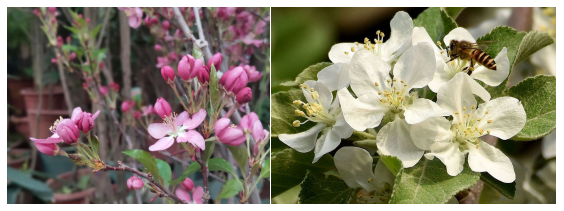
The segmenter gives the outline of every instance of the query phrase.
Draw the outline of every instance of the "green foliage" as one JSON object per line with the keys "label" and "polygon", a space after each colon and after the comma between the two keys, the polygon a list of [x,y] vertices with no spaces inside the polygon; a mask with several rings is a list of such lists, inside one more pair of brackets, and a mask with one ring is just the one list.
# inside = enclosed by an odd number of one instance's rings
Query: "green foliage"
{"label": "green foliage", "polygon": [[235,146],[225,145],[229,150],[237,162],[242,173],[246,172],[248,157],[247,150],[243,147],[239,147]]}
{"label": "green foliage", "polygon": [[224,186],[223,187],[217,198],[219,199],[232,197],[236,195],[241,191],[243,190],[243,188],[238,180],[239,179],[234,178],[229,180],[228,180]]}
{"label": "green foliage", "polygon": [[206,163],[207,164],[209,162],[210,158],[213,153],[215,146],[215,141],[207,141],[209,142],[205,142],[205,148],[204,155]]}
{"label": "green foliage", "polygon": [[394,156],[380,155],[380,159],[392,173],[392,174],[397,176],[398,174],[401,170],[403,168],[401,160]]}
{"label": "green foliage", "polygon": [[271,171],[271,181],[273,181],[271,190],[272,198],[284,192],[301,183],[304,179],[308,170],[314,173],[322,173],[334,169],[334,164],[333,159],[328,153],[319,159],[317,163],[313,164],[312,163],[314,156],[314,152],[305,153],[301,153],[289,148],[273,153],[271,157],[273,163]]}
{"label": "green foliage", "polygon": [[134,150],[125,151],[121,152],[135,159],[145,166],[147,169],[153,176],[157,181],[160,181],[160,178],[159,169],[155,160],[151,154],[150,153],[143,150],[138,149],[134,149]]}
{"label": "green foliage", "polygon": [[208,169],[209,171],[213,171],[220,170],[231,174],[235,177],[237,178],[237,176],[233,170],[233,168],[230,163],[225,160],[221,158],[213,158],[209,160],[208,165]]}
{"label": "green foliage", "polygon": [[538,75],[534,77],[528,78],[507,90],[506,95],[514,97],[520,100],[524,107],[527,115],[527,119],[525,127],[515,136],[510,139],[515,140],[526,141],[535,140],[547,135],[556,128],[556,78],[553,76]]}
{"label": "green foliage", "polygon": [[215,111],[218,109],[220,100],[221,100],[221,97],[219,93],[218,84],[218,80],[216,68],[212,65],[211,72],[210,71],[209,87],[210,101],[212,110],[215,114]]}
{"label": "green foliage", "polygon": [[457,27],[457,25],[451,17],[444,11],[439,8],[435,7],[433,8],[429,8],[424,11],[415,19],[413,21],[415,27],[424,27],[431,38],[435,42],[440,41],[442,42],[443,37],[449,32]]}
{"label": "green foliage", "polygon": [[292,124],[293,121],[299,118],[299,117],[295,115],[295,110],[301,108],[291,103],[295,100],[307,101],[306,100],[301,90],[291,90],[289,91],[279,92],[273,95],[271,101],[272,105],[271,106],[272,137],[278,137],[279,134],[293,134],[297,133],[302,132],[314,126],[316,124],[311,121],[296,128]]}
{"label": "green foliage", "polygon": [[420,89],[416,89],[418,94],[419,98],[423,98],[431,100],[434,100],[436,93],[435,93],[427,86],[424,87]]}
{"label": "green foliage", "polygon": [[350,188],[343,180],[335,176],[331,175],[326,176],[326,175],[319,173],[315,173],[308,171],[304,180],[301,184],[302,188],[299,195],[299,202],[303,204],[347,204],[354,195],[355,193],[354,189]]}
{"label": "green foliage", "polygon": [[531,31],[526,34],[521,43],[517,54],[515,60],[515,64],[516,64],[522,61],[527,58],[534,53],[545,47],[554,43],[554,41],[547,33],[543,32],[535,31]]}
{"label": "green foliage", "polygon": [[264,162],[259,175],[259,179],[266,178],[268,178],[270,175],[270,159],[266,159]]}
{"label": "green foliage", "polygon": [[175,186],[180,183],[184,181],[187,177],[196,172],[200,170],[201,168],[200,164],[196,162],[192,162],[183,172],[179,177],[175,179],[170,181],[171,186]]}
{"label": "green foliage", "polygon": [[194,47],[193,49],[192,56],[196,59],[200,59],[204,61],[204,65],[205,63],[202,51],[197,47]]}
{"label": "green foliage", "polygon": [[99,145],[99,141],[96,135],[94,135],[91,137],[92,145],[93,146],[91,146],[94,152],[98,159],[99,157],[98,153]]}
{"label": "green foliage", "polygon": [[[28,174],[22,172],[18,170],[12,168],[8,166],[7,169],[7,173],[8,185],[15,184],[24,189],[27,190],[39,198],[44,201],[50,201],[53,197],[53,191],[44,183],[34,179]],[[20,191],[12,190],[16,193]]]}
{"label": "green foliage", "polygon": [[484,171],[481,175],[480,179],[495,189],[503,195],[510,199],[513,199],[515,195],[516,187],[516,183],[515,181],[511,183],[504,183],[492,177],[489,173],[485,172]]}
{"label": "green foliage", "polygon": [[466,165],[461,173],[455,177],[448,175],[448,174],[444,165],[439,159],[430,160],[422,159],[418,164],[410,168],[400,170],[402,171],[401,176],[397,177],[389,203],[393,204],[408,203],[423,203],[427,204],[446,203],[454,195],[460,191],[468,188],[474,185],[479,179],[480,173],[474,172]]}
{"label": "green foliage", "polygon": [[321,62],[310,66],[304,70],[296,77],[294,81],[288,81],[280,84],[281,86],[294,87],[298,86],[298,85],[303,83],[308,80],[317,80],[317,76],[318,72],[327,67],[333,64],[334,63],[328,62]]}
{"label": "green foliage", "polygon": [[168,187],[168,183],[170,182],[172,173],[170,165],[166,162],[160,159],[155,159],[159,172],[160,176],[164,181],[164,186],[167,187]]}
{"label": "green foliage", "polygon": [[465,8],[466,7],[444,7],[442,8],[441,8],[444,12],[448,14],[453,20],[457,20],[456,19]]}

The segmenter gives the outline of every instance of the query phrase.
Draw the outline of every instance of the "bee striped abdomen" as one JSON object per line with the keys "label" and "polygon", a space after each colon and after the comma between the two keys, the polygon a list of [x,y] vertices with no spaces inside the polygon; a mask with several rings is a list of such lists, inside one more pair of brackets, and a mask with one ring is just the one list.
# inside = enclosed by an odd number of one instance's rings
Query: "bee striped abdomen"
{"label": "bee striped abdomen", "polygon": [[491,70],[496,70],[496,64],[493,58],[482,50],[477,49],[471,54],[473,54],[473,58],[480,64]]}

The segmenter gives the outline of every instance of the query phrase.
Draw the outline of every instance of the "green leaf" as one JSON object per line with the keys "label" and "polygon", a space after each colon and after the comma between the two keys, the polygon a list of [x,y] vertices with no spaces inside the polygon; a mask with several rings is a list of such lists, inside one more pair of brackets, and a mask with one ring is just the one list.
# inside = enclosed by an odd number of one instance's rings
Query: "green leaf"
{"label": "green leaf", "polygon": [[484,171],[481,175],[480,179],[498,191],[503,195],[510,199],[513,199],[515,195],[516,187],[516,183],[515,181],[511,183],[504,183],[492,177],[489,173],[485,172]]}
{"label": "green leaf", "polygon": [[276,181],[271,184],[272,187],[271,192],[273,198],[284,192],[301,183],[304,179],[308,170],[314,173],[323,173],[335,168],[333,159],[328,153],[322,157],[314,164],[312,164],[314,156],[314,152],[305,153],[301,153],[289,148],[273,153],[272,152],[271,159],[273,163],[271,170],[271,181]]}
{"label": "green leaf", "polygon": [[271,105],[272,137],[278,137],[279,134],[293,134],[297,133],[302,132],[314,126],[316,123],[309,121],[308,123],[304,124],[299,127],[295,127],[292,125],[293,121],[300,119],[301,122],[305,120],[295,114],[295,109],[302,109],[293,103],[294,99],[295,100],[307,101],[304,96],[302,90],[291,90],[275,93],[277,94],[272,95]]}
{"label": "green leaf", "polygon": [[392,173],[393,175],[397,175],[401,170],[403,167],[401,160],[394,156],[381,155],[381,153],[379,153],[380,155],[380,159]]}
{"label": "green leaf", "polygon": [[102,24],[97,25],[93,30],[92,29],[91,36],[92,38],[96,38],[96,37],[100,30],[102,26]]}
{"label": "green leaf", "polygon": [[355,191],[351,188],[341,179],[335,176],[331,175],[326,176],[326,175],[319,173],[314,173],[309,170],[304,180],[301,184],[301,190],[299,194],[299,203],[304,204],[347,204],[354,195]]}
{"label": "green leaf", "polygon": [[96,135],[94,135],[91,137],[92,145],[93,146],[91,146],[93,150],[97,157],[98,159],[99,157],[98,153],[99,145],[99,141]]}
{"label": "green leaf", "polygon": [[441,43],[446,34],[457,27],[457,25],[451,17],[444,11],[436,7],[432,7],[434,8],[429,8],[424,11],[415,19],[413,21],[415,27],[424,27],[434,42],[441,41]]}
{"label": "green leaf", "polygon": [[70,51],[74,52],[78,51],[78,47],[73,45],[68,44],[64,44],[62,47],[62,50],[65,51]]}
{"label": "green leaf", "polygon": [[160,180],[160,176],[158,167],[156,162],[152,155],[148,152],[138,149],[134,149],[136,150],[125,151],[121,152],[123,153],[133,158],[134,158],[142,164],[143,164],[158,182]]}
{"label": "green leaf", "polygon": [[465,8],[466,7],[443,7],[442,10],[446,12],[453,20],[457,20],[456,19]]}
{"label": "green leaf", "polygon": [[225,145],[229,150],[237,162],[241,171],[241,172],[243,175],[246,171],[248,160],[248,154],[246,148],[242,147],[233,146],[227,145]]}
{"label": "green leaf", "polygon": [[155,159],[159,172],[159,173],[161,177],[164,181],[164,186],[167,187],[168,187],[168,183],[170,182],[172,173],[170,165],[166,162],[160,159]]}
{"label": "green leaf", "polygon": [[317,76],[318,72],[327,67],[333,64],[334,63],[328,62],[321,62],[310,66],[304,70],[298,75],[294,81],[289,81],[279,84],[282,86],[293,87],[303,83],[308,80],[317,80]]}
{"label": "green leaf", "polygon": [[200,59],[204,61],[204,65],[205,63],[202,51],[195,46],[193,49],[192,56],[196,59]]}
{"label": "green leaf", "polygon": [[438,159],[431,160],[421,159],[418,164],[413,167],[401,170],[402,174],[396,180],[389,204],[407,204],[419,203],[430,204],[445,203],[457,193],[474,185],[479,179],[480,173],[474,172],[466,165],[461,173],[455,177],[448,175],[445,165]]}
{"label": "green leaf", "polygon": [[81,154],[82,152],[86,153],[86,156],[90,158],[95,158],[94,154],[88,145],[85,144],[81,142],[78,142],[78,146],[77,144],[76,146]]}
{"label": "green leaf", "polygon": [[526,123],[524,127],[512,140],[525,141],[535,140],[547,135],[556,128],[556,78],[552,76],[537,75],[537,76],[526,79],[507,90],[506,94],[509,96],[514,97],[520,100],[524,108],[527,115]]}
{"label": "green leaf", "polygon": [[259,179],[266,178],[270,177],[270,159],[266,159],[264,162],[259,175]]}
{"label": "green leaf", "polygon": [[215,171],[219,170],[232,174],[236,179],[237,177],[238,176],[234,173],[233,168],[230,163],[225,160],[222,158],[213,158],[209,160],[208,165],[208,170],[211,171]]}
{"label": "green leaf", "polygon": [[68,153],[69,157],[74,164],[80,166],[86,165],[87,166],[94,167],[94,164],[90,161],[91,160],[82,154],[77,153],[75,154],[69,154]]}
{"label": "green leaf", "polygon": [[207,141],[209,142],[205,142],[205,148],[204,155],[206,163],[207,164],[209,162],[210,158],[213,153],[215,146],[215,141]]}
{"label": "green leaf", "polygon": [[173,186],[175,186],[180,183],[184,181],[187,177],[196,172],[200,170],[201,168],[200,164],[196,162],[191,162],[190,164],[177,179],[171,180],[170,183]]}
{"label": "green leaf", "polygon": [[545,47],[554,43],[554,41],[547,33],[543,32],[535,31],[531,31],[526,34],[521,43],[517,54],[515,60],[515,64],[516,64],[522,61],[527,58],[534,53]]}
{"label": "green leaf", "polygon": [[431,100],[435,99],[436,93],[431,90],[428,86],[426,86],[420,89],[417,89],[418,96],[419,98],[423,98]]}
{"label": "green leaf", "polygon": [[21,191],[21,188],[19,186],[15,185],[8,185],[7,190],[7,204],[15,204],[17,199],[17,197]]}
{"label": "green leaf", "polygon": [[221,100],[221,97],[219,93],[218,85],[218,81],[217,72],[214,66],[213,64],[210,72],[209,87],[210,100],[212,111],[214,112],[218,109],[220,100]]}
{"label": "green leaf", "polygon": [[243,188],[241,185],[242,183],[236,180],[238,180],[237,178],[233,178],[233,179],[228,180],[224,186],[223,187],[219,195],[218,194],[218,199],[227,198],[233,197],[234,196],[238,194],[239,192],[243,190]]}
{"label": "green leaf", "polygon": [[44,183],[34,179],[31,176],[20,171],[12,168],[8,166],[7,169],[7,179],[12,183],[14,183],[27,190],[39,198],[44,201],[50,201],[53,197],[53,191]]}

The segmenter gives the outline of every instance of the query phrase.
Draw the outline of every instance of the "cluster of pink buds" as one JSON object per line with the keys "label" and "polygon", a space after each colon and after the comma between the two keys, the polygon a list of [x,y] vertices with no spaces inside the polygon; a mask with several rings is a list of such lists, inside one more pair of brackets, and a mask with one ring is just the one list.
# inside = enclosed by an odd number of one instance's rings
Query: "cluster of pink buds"
{"label": "cluster of pink buds", "polygon": [[[181,184],[180,187],[175,190],[175,195],[177,196],[188,203],[202,204],[203,188],[200,186],[194,187],[194,183],[193,182],[190,178],[186,178]],[[190,197],[189,191],[190,192],[191,192],[193,197]]]}
{"label": "cluster of pink buds", "polygon": [[141,189],[144,185],[144,183],[142,179],[137,176],[133,175],[135,176],[131,176],[127,181],[127,187],[134,190]]}

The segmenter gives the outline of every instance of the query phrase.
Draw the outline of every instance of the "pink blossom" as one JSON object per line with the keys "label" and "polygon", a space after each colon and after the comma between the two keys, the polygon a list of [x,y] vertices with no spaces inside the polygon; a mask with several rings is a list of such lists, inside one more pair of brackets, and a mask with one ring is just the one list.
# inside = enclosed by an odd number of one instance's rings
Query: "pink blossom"
{"label": "pink blossom", "polygon": [[220,7],[218,8],[217,9],[217,17],[224,20],[225,21],[229,20],[229,19],[235,15],[235,12],[236,8],[232,7]]}
{"label": "pink blossom", "polygon": [[[210,69],[206,66],[200,67],[196,66],[195,68],[198,68],[197,76],[199,81],[202,85],[207,84],[209,83],[210,71]],[[197,65],[196,63],[195,65]],[[203,64],[203,61],[202,62]]]}
{"label": "pink blossom", "polygon": [[141,189],[144,185],[144,183],[142,179],[134,175],[135,176],[131,176],[127,181],[127,187],[130,189],[135,189],[133,190]]}
{"label": "pink blossom", "polygon": [[44,154],[51,156],[57,155],[60,149],[58,145],[54,143],[49,144],[45,144],[36,142],[34,142],[34,144],[38,150],[39,151]]}
{"label": "pink blossom", "polygon": [[190,118],[188,112],[184,111],[178,115],[173,114],[164,118],[164,123],[154,123],[148,126],[148,133],[155,139],[159,139],[156,143],[149,147],[149,151],[156,151],[168,149],[173,144],[175,139],[178,143],[183,142],[188,142],[195,146],[205,151],[205,141],[200,133],[194,130],[196,128],[203,122],[207,113],[204,109],[201,109]]}
{"label": "pink blossom", "polygon": [[165,82],[170,83],[168,84],[174,83],[175,77],[175,71],[169,66],[165,66],[161,68],[161,74]]}
{"label": "pink blossom", "polygon": [[142,115],[143,116],[145,116],[155,113],[155,112],[152,105],[147,105],[149,106],[143,106],[141,107]]}
{"label": "pink blossom", "polygon": [[79,129],[77,127],[74,121],[70,119],[63,119],[63,120],[59,122],[56,128],[56,132],[59,137],[67,144],[71,144],[76,143],[80,135]]}
{"label": "pink blossom", "polygon": [[242,89],[247,86],[248,81],[248,77],[243,68],[241,67],[238,67],[226,72],[225,73],[221,78],[219,82],[224,88],[227,92],[235,93],[235,94],[239,92]]}
{"label": "pink blossom", "polygon": [[75,52],[71,52],[69,56],[69,60],[71,61],[75,59],[76,57],[76,53]]}
{"label": "pink blossom", "polygon": [[191,203],[191,198],[188,192],[185,190],[181,188],[177,188],[175,191],[175,195],[182,200],[186,201],[187,203]]}
{"label": "pink blossom", "polygon": [[134,111],[133,115],[134,117],[134,119],[139,119],[142,115],[142,113],[138,111]]}
{"label": "pink blossom", "polygon": [[256,142],[254,146],[253,152],[255,155],[259,153],[258,152],[259,147],[263,147],[261,146],[268,142],[267,141],[269,137],[269,131],[265,130],[263,130],[263,134],[262,138],[256,139],[255,140]]}
{"label": "pink blossom", "polygon": [[108,93],[109,92],[108,87],[104,86],[99,86],[98,90],[102,96],[106,96]]}
{"label": "pink blossom", "polygon": [[135,107],[135,102],[131,100],[127,100],[127,101],[122,102],[121,106],[122,112],[126,113],[131,109]]}
{"label": "pink blossom", "polygon": [[193,74],[192,70],[194,69],[191,65],[194,65],[194,61],[192,61],[192,64],[190,64],[190,60],[194,60],[193,57],[190,59],[191,56],[187,55],[182,58],[178,64],[178,74],[181,79],[182,77],[182,80],[187,81],[197,76],[195,75],[197,74]]}
{"label": "pink blossom", "polygon": [[154,47],[156,51],[161,51],[162,49],[161,45],[156,44]]}
{"label": "pink blossom", "polygon": [[118,93],[120,89],[120,85],[114,82],[111,82],[109,85],[111,90],[117,93],[117,91]]}
{"label": "pink blossom", "polygon": [[239,105],[242,105],[249,102],[252,98],[252,92],[251,88],[247,87],[245,87],[239,91],[236,95],[236,100]]}
{"label": "pink blossom", "polygon": [[157,100],[154,107],[155,112],[163,119],[164,119],[167,117],[171,116],[172,112],[172,110],[170,104],[163,98],[161,97],[157,99]]}
{"label": "pink blossom", "polygon": [[101,112],[99,111],[95,112],[97,113],[92,114],[88,112],[83,112],[80,107],[76,107],[73,111],[71,119],[74,121],[78,129],[85,133],[87,133],[92,130],[95,124],[95,120],[99,114]]}
{"label": "pink blossom", "polygon": [[220,67],[222,62],[223,56],[222,54],[218,52],[219,53],[214,54],[208,62],[207,65],[210,69],[211,71],[211,64],[212,66],[212,63],[217,71]]}
{"label": "pink blossom", "polygon": [[157,68],[161,68],[168,65],[170,61],[169,62],[169,58],[165,56],[166,57],[157,57],[157,62],[158,62],[156,66]]}
{"label": "pink blossom", "polygon": [[230,125],[231,121],[227,118],[221,118],[215,123],[214,128],[215,133],[219,141],[223,143],[228,145],[237,146],[241,144],[246,141],[246,138],[244,133],[241,127],[240,126]]}
{"label": "pink blossom", "polygon": [[250,133],[255,121],[259,121],[259,117],[258,116],[255,112],[252,112],[246,115],[241,118],[240,125],[243,129],[245,133]]}
{"label": "pink blossom", "polygon": [[[253,82],[257,81],[261,79],[263,74],[262,73],[257,71],[255,66],[244,65],[243,68],[247,74],[248,78],[249,78],[248,80],[249,82]],[[242,65],[241,63],[240,66]]]}
{"label": "pink blossom", "polygon": [[193,191],[193,199],[195,204],[202,204],[203,188],[201,186],[197,186]]}
{"label": "pink blossom", "polygon": [[166,20],[162,22],[162,28],[166,31],[170,29],[170,22],[167,20]]}
{"label": "pink blossom", "polygon": [[194,185],[193,181],[189,178],[188,177],[181,183],[181,187],[185,190],[188,191],[192,191],[194,187]]}
{"label": "pink blossom", "polygon": [[170,52],[169,57],[170,60],[175,61],[179,58],[178,57],[176,53],[174,52]]}
{"label": "pink blossom", "polygon": [[35,8],[33,11],[33,13],[37,16],[41,16],[41,11],[39,9]]}
{"label": "pink blossom", "polygon": [[137,7],[131,8],[133,7],[118,7],[118,9],[124,11],[128,17],[128,22],[131,28],[137,28],[141,25],[142,21],[143,11],[142,12],[141,8]]}

